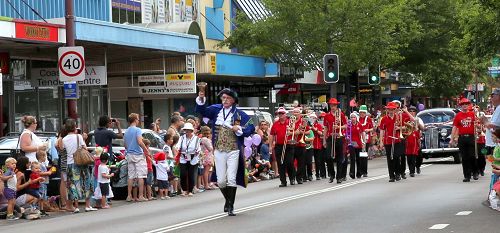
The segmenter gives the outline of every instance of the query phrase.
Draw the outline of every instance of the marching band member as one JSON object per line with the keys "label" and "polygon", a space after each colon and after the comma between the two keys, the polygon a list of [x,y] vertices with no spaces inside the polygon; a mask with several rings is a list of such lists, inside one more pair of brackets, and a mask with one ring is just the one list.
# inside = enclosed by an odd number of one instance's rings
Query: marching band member
{"label": "marching band member", "polygon": [[[368,116],[367,106],[366,105],[362,105],[360,106],[359,115],[359,121],[362,127],[365,134],[365,149],[367,152],[369,148],[375,143],[372,141],[376,139],[376,135],[375,131],[374,122],[371,116]],[[371,156],[366,159],[371,159]],[[367,173],[362,176],[367,176]]]}
{"label": "marching band member", "polygon": [[[484,122],[478,121],[476,126],[477,138],[476,142],[477,146],[477,155],[478,155],[476,159],[477,171],[474,173],[484,176],[484,173],[486,165],[486,157],[487,151],[485,146],[486,142],[485,134],[486,130],[483,123]],[[479,113],[479,118],[481,118],[485,117],[483,112],[479,112],[479,106],[477,110]]]}
{"label": "marching band member", "polygon": [[297,160],[297,168],[296,179],[298,184],[302,184],[305,180],[306,174],[306,165],[305,161],[306,151],[306,145],[304,139],[305,134],[309,133],[310,128],[307,122],[302,116],[302,110],[299,106],[293,109],[293,115],[296,117],[295,128],[294,127],[295,132],[293,135],[295,143],[294,148],[294,159]]}
{"label": "marching band member", "polygon": [[[461,111],[456,114],[453,121],[453,125],[451,143],[454,144],[458,143],[459,150],[462,157],[462,163],[463,173],[464,177],[463,182],[470,182],[471,174],[476,171],[475,158],[475,145],[474,125],[476,118],[474,112],[467,111],[470,102],[467,98],[462,98],[459,103]],[[474,179],[478,180],[477,179],[477,174],[474,174]]]}
{"label": "marching band member", "polygon": [[[397,109],[397,113],[396,113],[399,117],[400,121],[398,127],[403,128],[401,127],[405,127],[406,123],[409,122],[414,121],[414,119],[408,111],[406,106],[402,106],[402,103],[398,100],[393,100],[392,102],[396,103],[398,107]],[[405,138],[401,138],[402,143],[402,147],[403,153],[401,154],[400,165],[400,169],[399,173],[401,176],[401,178],[406,179],[406,166],[407,160],[406,162],[405,147],[406,147]]]}
{"label": "marching band member", "polygon": [[[324,145],[327,149],[327,162],[328,172],[330,176],[329,182],[332,183],[335,177],[337,179],[337,183],[340,184],[342,181],[342,166],[344,161],[343,148],[343,139],[342,130],[346,129],[346,125],[347,121],[346,117],[342,111],[338,107],[339,103],[336,98],[331,98],[328,102],[330,108],[330,112],[325,115],[323,124],[324,126],[324,130],[323,134],[325,135],[323,142]],[[335,174],[335,170],[333,166],[333,161],[336,161],[337,170],[337,174]]]}
{"label": "marching band member", "polygon": [[326,174],[325,161],[323,158],[324,150],[322,141],[324,140],[322,139],[323,133],[323,126],[317,121],[317,117],[314,113],[309,116],[311,120],[312,127],[311,128],[314,134],[313,149],[315,165],[315,172],[316,180],[320,180],[322,176],[323,177],[326,177]]}
{"label": "marching band member", "polygon": [[229,88],[226,88],[219,92],[218,96],[222,100],[222,104],[215,104],[210,106],[206,106],[205,92],[200,90],[196,103],[196,112],[200,113],[202,116],[210,119],[212,123],[211,127],[213,131],[214,139],[213,141],[215,150],[214,154],[215,156],[216,173],[218,185],[225,199],[224,211],[228,212],[228,216],[235,216],[233,212],[237,185],[246,187],[244,176],[245,176],[245,160],[242,151],[242,147],[244,138],[249,136],[256,130],[249,116],[244,112],[236,107],[238,100],[238,94]]}
{"label": "marching band member", "polygon": [[294,147],[289,144],[291,140],[291,134],[288,134],[290,122],[286,115],[287,111],[281,106],[277,111],[278,116],[278,120],[274,123],[271,129],[269,137],[270,141],[270,149],[275,155],[278,162],[279,175],[281,183],[278,187],[286,187],[287,185],[286,177],[287,173],[290,181],[291,186],[295,184],[295,171],[293,163]]}
{"label": "marching band member", "polygon": [[[413,116],[415,120],[413,122],[411,126],[412,127],[411,132],[407,137],[405,141],[406,145],[405,148],[405,152],[407,159],[408,165],[410,172],[410,177],[415,177],[415,169],[417,169],[417,173],[420,174],[420,166],[422,162],[422,159],[420,155],[420,141],[421,135],[420,131],[424,129],[424,125],[422,120],[416,116],[417,108],[412,105],[409,109],[409,113]],[[419,162],[416,162],[418,158]]]}
{"label": "marching band member", "polygon": [[[358,120],[358,115],[355,113],[351,113],[350,116],[351,121],[349,122],[348,129],[348,133],[346,134],[349,138],[350,169],[349,175],[352,179],[359,178],[363,175],[367,174],[367,158],[362,158],[359,156],[362,149],[365,146],[362,140],[365,134],[361,125]],[[357,166],[357,172],[355,171]]]}
{"label": "marching band member", "polygon": [[401,162],[401,155],[404,154],[404,149],[403,145],[399,136],[399,126],[400,117],[395,113],[397,108],[398,108],[397,104],[393,102],[389,102],[386,107],[387,115],[383,116],[380,121],[379,125],[380,133],[380,148],[385,147],[386,152],[389,175],[389,182],[399,181],[401,178],[400,170]]}

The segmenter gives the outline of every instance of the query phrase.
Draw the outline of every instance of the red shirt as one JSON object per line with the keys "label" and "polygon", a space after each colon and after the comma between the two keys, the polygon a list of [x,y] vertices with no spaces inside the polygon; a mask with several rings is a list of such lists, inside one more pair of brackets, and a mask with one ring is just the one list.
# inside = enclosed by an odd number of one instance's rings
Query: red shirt
{"label": "red shirt", "polygon": [[315,122],[313,126],[314,127],[318,130],[314,131],[313,129],[314,135],[313,148],[316,149],[322,149],[323,147],[323,141],[321,137],[318,133],[323,131],[323,127],[320,123],[316,122]]}
{"label": "red shirt", "polygon": [[419,154],[420,144],[420,140],[421,134],[420,136],[420,131],[416,130],[406,138],[406,142],[405,153],[407,155],[412,155],[416,156]]}
{"label": "red shirt", "polygon": [[[34,182],[29,185],[29,188],[34,189],[39,189],[41,185],[40,186],[40,182]],[[33,181],[41,176],[40,175],[40,174],[36,172],[32,172],[30,175],[30,179]]]}
{"label": "red shirt", "polygon": [[150,157],[149,153],[146,152],[145,154],[146,158],[148,172],[153,172],[152,163],[153,162],[149,159]]}
{"label": "red shirt", "polygon": [[356,142],[351,144],[356,146],[353,147],[357,148],[361,148],[362,146],[361,136],[363,131],[363,129],[362,125],[358,122],[355,124],[351,125],[350,131],[351,130],[350,134],[351,139],[350,137],[351,142]]}
{"label": "red shirt", "polygon": [[279,121],[279,120],[274,123],[271,128],[270,135],[273,135],[275,142],[276,145],[284,145],[285,139],[286,131],[288,124],[289,119],[288,121],[288,119],[283,122],[283,123]]}
{"label": "red shirt", "polygon": [[[333,124],[335,123],[339,124],[337,123],[334,115],[332,112],[328,112],[324,118],[324,126],[326,127],[327,131],[326,136],[327,138],[331,136],[332,136],[333,130]],[[344,113],[342,111],[341,114],[341,126],[343,126],[347,123],[347,119]],[[340,129],[338,127],[335,131],[336,134],[340,133]]]}
{"label": "red shirt", "polygon": [[[294,136],[297,143],[295,146],[300,147],[304,147],[306,146],[305,143],[300,143],[298,142],[302,139],[303,135],[304,134],[300,133],[300,129],[304,123],[305,121],[302,117],[296,121],[295,126],[295,134]],[[305,130],[306,132],[310,130],[310,128],[306,121],[306,125]],[[305,141],[305,136],[304,139]]]}
{"label": "red shirt", "polygon": [[458,113],[457,113],[453,121],[453,126],[454,126],[458,129],[458,133],[459,135],[470,134],[474,134],[474,127],[475,117],[474,112],[460,112]]}
{"label": "red shirt", "polygon": [[[367,116],[363,118],[360,118],[359,122],[362,126],[363,131],[369,129],[373,129],[374,127],[373,119],[370,117]],[[370,135],[368,137],[368,141],[366,142],[371,142],[372,140],[372,134],[374,133],[373,131],[366,134]]]}
{"label": "red shirt", "polygon": [[[397,117],[396,115],[392,118],[387,115],[383,117],[382,118],[379,127],[382,130],[384,130],[384,137],[383,141],[384,145],[390,145],[393,143],[393,139],[395,144],[400,142],[399,135],[399,131],[394,132],[395,125]],[[391,137],[393,137],[394,135],[395,139]]]}

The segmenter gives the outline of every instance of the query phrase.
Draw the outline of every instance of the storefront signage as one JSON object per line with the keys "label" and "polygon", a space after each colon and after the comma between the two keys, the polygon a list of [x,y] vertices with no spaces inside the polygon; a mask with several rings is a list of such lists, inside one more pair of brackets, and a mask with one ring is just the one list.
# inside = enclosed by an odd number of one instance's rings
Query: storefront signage
{"label": "storefront signage", "polygon": [[141,12],[141,4],[140,0],[112,0],[112,7],[124,10],[137,12]]}
{"label": "storefront signage", "polygon": [[214,54],[212,55],[210,55],[210,73],[212,74],[216,74],[216,55]]}
{"label": "storefront signage", "polygon": [[143,95],[147,95],[154,94],[152,95],[161,94],[192,94],[196,93],[196,74],[192,73],[186,74],[169,74],[165,76],[160,75],[140,76],[138,77],[139,87],[139,94]]}
{"label": "storefront signage", "polygon": [[[59,81],[59,73],[57,68],[32,68],[31,71],[31,85],[35,87],[50,87],[63,86],[63,82]],[[81,86],[96,86],[107,85],[106,66],[87,66],[85,69],[85,79],[82,81],[78,81],[77,84]]]}
{"label": "storefront signage", "polygon": [[4,52],[2,53],[0,53],[0,69],[2,70],[1,73],[4,74],[9,74],[9,62],[10,64],[9,54]]}
{"label": "storefront signage", "polygon": [[38,41],[57,42],[59,37],[58,31],[58,27],[52,26],[45,26],[34,24],[19,22],[15,23],[16,34],[16,38],[19,39],[34,40]]}
{"label": "storefront signage", "polygon": [[372,93],[372,89],[370,88],[361,88],[363,89],[359,89],[359,93],[363,94],[364,93]]}
{"label": "storefront signage", "polygon": [[196,74],[194,73],[190,73],[186,74],[170,74],[166,76],[167,86],[167,92],[171,94],[192,94],[196,93]]}
{"label": "storefront signage", "polygon": [[186,72],[189,73],[195,73],[195,55],[186,55]]}
{"label": "storefront signage", "polygon": [[284,88],[280,90],[279,90],[278,94],[280,95],[291,94],[299,94],[300,92],[300,85],[298,84],[286,84]]}

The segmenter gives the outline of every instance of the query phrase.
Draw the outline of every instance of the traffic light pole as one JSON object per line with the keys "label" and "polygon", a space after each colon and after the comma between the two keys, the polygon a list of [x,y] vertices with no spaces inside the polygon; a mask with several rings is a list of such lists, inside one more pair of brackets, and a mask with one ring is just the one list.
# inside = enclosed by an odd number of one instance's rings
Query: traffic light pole
{"label": "traffic light pole", "polygon": [[[65,0],[65,15],[66,37],[66,46],[69,47],[75,46],[75,40],[74,33],[75,35],[74,24],[74,4],[73,0]],[[68,99],[67,102],[67,109],[68,117],[76,120],[78,118],[77,109],[77,100],[72,99]]]}

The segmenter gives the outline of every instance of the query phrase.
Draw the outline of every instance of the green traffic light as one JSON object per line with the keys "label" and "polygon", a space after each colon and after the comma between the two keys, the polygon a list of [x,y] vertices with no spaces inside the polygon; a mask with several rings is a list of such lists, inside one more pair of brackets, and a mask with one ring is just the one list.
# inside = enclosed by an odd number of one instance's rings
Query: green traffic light
{"label": "green traffic light", "polygon": [[377,81],[378,77],[377,79],[377,76],[373,76],[371,77],[372,81],[375,81],[373,82]]}
{"label": "green traffic light", "polygon": [[334,72],[329,72],[328,75],[329,78],[334,78],[335,76]]}

